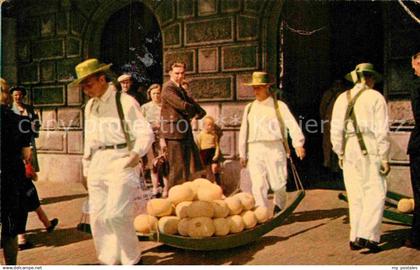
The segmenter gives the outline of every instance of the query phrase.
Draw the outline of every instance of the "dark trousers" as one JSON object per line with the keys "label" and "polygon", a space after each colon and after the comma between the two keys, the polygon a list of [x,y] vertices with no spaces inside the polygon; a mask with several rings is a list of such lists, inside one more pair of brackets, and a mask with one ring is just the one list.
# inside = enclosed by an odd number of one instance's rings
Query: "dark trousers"
{"label": "dark trousers", "polygon": [[172,140],[166,139],[167,148],[168,154],[169,169],[168,182],[168,191],[172,186],[177,185],[189,180],[190,174],[190,165],[191,155],[192,149],[190,141],[186,140]]}
{"label": "dark trousers", "polygon": [[415,154],[410,154],[410,167],[411,179],[413,191],[413,195],[415,203],[415,207],[414,211],[412,228],[411,233],[411,238],[412,242],[416,245],[420,245],[420,153]]}

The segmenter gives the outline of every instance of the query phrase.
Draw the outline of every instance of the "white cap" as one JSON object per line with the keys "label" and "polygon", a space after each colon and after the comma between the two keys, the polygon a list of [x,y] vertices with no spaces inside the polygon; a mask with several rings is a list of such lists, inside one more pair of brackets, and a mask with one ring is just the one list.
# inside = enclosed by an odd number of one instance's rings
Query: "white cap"
{"label": "white cap", "polygon": [[117,80],[119,81],[117,82],[121,82],[132,78],[131,74],[121,74],[123,75],[119,76]]}

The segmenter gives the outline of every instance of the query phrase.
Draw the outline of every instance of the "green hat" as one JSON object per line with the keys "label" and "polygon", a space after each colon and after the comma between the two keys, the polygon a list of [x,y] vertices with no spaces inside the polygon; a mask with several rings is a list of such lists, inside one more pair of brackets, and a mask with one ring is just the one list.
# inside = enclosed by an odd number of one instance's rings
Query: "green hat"
{"label": "green hat", "polygon": [[93,59],[88,59],[78,64],[75,68],[77,79],[72,82],[67,86],[72,87],[79,85],[84,79],[85,79],[91,75],[92,75],[99,72],[103,72],[109,70],[109,69],[112,64],[106,64],[100,63],[98,59],[97,59],[91,58]]}
{"label": "green hat", "polygon": [[264,72],[253,72],[252,77],[252,81],[248,83],[244,83],[244,85],[251,86],[255,86],[270,85],[274,84],[274,82],[270,82],[270,79],[268,73]]}
{"label": "green hat", "polygon": [[363,77],[363,73],[370,73],[373,77],[375,81],[376,82],[380,82],[382,79],[382,75],[376,71],[374,69],[373,64],[369,63],[362,63],[357,65],[355,69],[349,73],[345,75],[345,79],[351,82],[356,83]]}

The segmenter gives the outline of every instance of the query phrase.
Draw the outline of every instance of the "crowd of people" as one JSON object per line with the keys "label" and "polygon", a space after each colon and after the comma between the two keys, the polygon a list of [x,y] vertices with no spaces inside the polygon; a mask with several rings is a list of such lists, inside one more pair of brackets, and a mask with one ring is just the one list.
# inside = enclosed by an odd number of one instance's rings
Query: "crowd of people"
{"label": "crowd of people", "polygon": [[[88,59],[75,66],[77,77],[70,85],[80,87],[89,98],[84,110],[85,122],[83,174],[87,181],[91,230],[99,262],[106,264],[120,264],[131,265],[142,264],[141,252],[133,225],[134,214],[132,202],[139,176],[137,168],[150,171],[153,198],[167,197],[170,188],[191,179],[193,173],[201,171],[203,176],[222,186],[220,140],[222,132],[214,116],[206,115],[206,111],[193,98],[185,77],[186,63],[176,62],[170,66],[168,81],[162,85],[153,83],[147,90],[147,100],[138,98],[129,90],[133,83],[131,74],[122,74],[117,80],[120,85],[112,83],[108,74],[111,64],[104,64],[95,59]],[[354,85],[347,91],[340,80],[335,82],[332,88],[325,93],[321,107],[321,117],[327,120],[328,124],[323,144],[325,167],[340,167],[343,171],[345,187],[348,195],[350,224],[349,245],[351,250],[366,249],[371,252],[380,252],[381,225],[387,189],[386,177],[390,171],[389,159],[388,112],[386,99],[373,87],[383,79],[371,63],[361,63],[344,77]],[[268,192],[273,191],[274,215],[287,207],[286,181],[288,176],[287,160],[292,154],[288,142],[289,134],[295,154],[300,160],[306,157],[304,134],[286,103],[277,99],[277,93],[271,90],[273,83],[268,72],[253,72],[251,81],[244,84],[253,88],[255,100],[245,106],[240,129],[238,149],[241,167],[248,169],[257,206],[269,207]],[[7,200],[7,204],[2,204],[2,244],[7,264],[16,264],[18,242],[23,245],[27,213],[34,210],[49,233],[58,225],[58,219],[49,220],[42,208],[32,181],[39,170],[34,153],[35,141],[40,125],[36,114],[32,107],[21,102],[27,93],[22,85],[10,88],[2,78],[1,82],[2,102],[2,131],[7,130],[8,136],[2,135],[2,164],[2,201]],[[415,206],[412,233],[404,245],[420,250],[420,130],[417,124],[411,136],[408,150]],[[416,123],[420,122],[420,52],[416,51],[411,58],[414,75],[409,87],[412,91],[412,107]],[[28,119],[29,127],[33,132],[26,134],[19,131],[19,124],[24,119]],[[202,119],[202,130],[194,136],[191,122]],[[9,105],[10,93],[13,97],[13,103]],[[25,196],[30,189],[31,196]]]}

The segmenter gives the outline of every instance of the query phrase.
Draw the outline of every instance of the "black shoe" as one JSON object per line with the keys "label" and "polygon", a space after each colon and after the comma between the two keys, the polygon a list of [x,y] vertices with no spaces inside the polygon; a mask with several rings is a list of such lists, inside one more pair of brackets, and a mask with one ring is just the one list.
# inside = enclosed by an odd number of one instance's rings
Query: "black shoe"
{"label": "black shoe", "polygon": [[279,206],[275,205],[274,208],[274,215],[276,215],[282,211],[282,210]]}
{"label": "black shoe", "polygon": [[363,248],[364,247],[359,246],[355,241],[350,241],[349,244],[351,250],[359,250]]}
{"label": "black shoe", "polygon": [[382,249],[379,245],[379,243],[372,241],[368,240],[365,247],[368,248],[371,253],[377,253],[382,251]]}
{"label": "black shoe", "polygon": [[54,230],[57,225],[59,220],[57,218],[53,218],[55,219],[50,220],[50,225],[47,229],[47,232],[50,233]]}
{"label": "black shoe", "polygon": [[23,250],[32,248],[34,245],[29,241],[27,241],[23,244],[19,244],[18,246],[19,250]]}
{"label": "black shoe", "polygon": [[369,251],[369,253],[377,253],[381,251],[382,251],[382,249],[377,242],[369,240],[362,238],[356,238],[355,244],[358,246],[360,246],[362,248],[367,248]]}
{"label": "black shoe", "polygon": [[408,248],[412,248],[415,249],[420,250],[420,243],[416,243],[410,239],[408,239],[404,241],[403,245]]}

